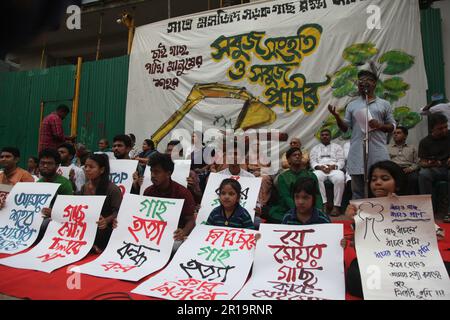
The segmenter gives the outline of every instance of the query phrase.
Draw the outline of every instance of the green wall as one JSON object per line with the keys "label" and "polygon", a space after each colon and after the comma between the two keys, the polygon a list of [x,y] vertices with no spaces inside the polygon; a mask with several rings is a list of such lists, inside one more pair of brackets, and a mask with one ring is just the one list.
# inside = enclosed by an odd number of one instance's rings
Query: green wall
{"label": "green wall", "polygon": [[[66,103],[71,109],[74,96],[76,65],[69,65],[40,70],[0,73],[0,148],[4,146],[17,146],[21,152],[21,166],[24,167],[28,157],[33,155],[37,156],[39,133],[40,113],[40,103],[44,101],[44,115],[49,114],[61,103]],[[77,132],[77,141],[86,144],[90,150],[96,151],[98,138],[105,137],[111,140],[115,134],[124,132],[129,56],[115,58],[93,62],[87,62],[82,65]],[[70,135],[70,115],[63,122],[66,135]]]}

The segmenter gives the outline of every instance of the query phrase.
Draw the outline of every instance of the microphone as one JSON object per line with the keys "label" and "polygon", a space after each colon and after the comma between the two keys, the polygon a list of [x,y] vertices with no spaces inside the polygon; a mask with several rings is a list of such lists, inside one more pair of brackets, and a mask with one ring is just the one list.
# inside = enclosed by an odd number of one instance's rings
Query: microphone
{"label": "microphone", "polygon": [[363,90],[366,95],[367,95],[369,91],[370,85],[366,83],[366,84],[363,85]]}

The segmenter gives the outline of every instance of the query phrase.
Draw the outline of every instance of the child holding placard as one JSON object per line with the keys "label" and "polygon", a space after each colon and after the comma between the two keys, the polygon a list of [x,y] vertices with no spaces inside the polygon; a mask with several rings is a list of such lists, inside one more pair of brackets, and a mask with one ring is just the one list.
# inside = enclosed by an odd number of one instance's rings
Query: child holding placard
{"label": "child holding placard", "polygon": [[[300,178],[295,184],[293,190],[293,196],[296,207],[288,211],[283,218],[282,224],[293,225],[307,225],[331,223],[331,221],[327,214],[324,213],[315,207],[316,200],[316,196],[318,193],[318,186],[316,180],[308,177],[304,178]],[[343,248],[345,248],[347,243],[346,239],[342,239],[340,243]]]}
{"label": "child holding placard", "polygon": [[[402,169],[395,163],[391,161],[380,161],[371,166],[369,173],[369,197],[383,197],[390,196],[394,194],[401,195],[405,195],[406,181],[406,177]],[[358,297],[363,298],[362,286],[360,272],[357,258],[355,258],[350,265],[347,273],[346,286],[350,294]],[[353,220],[355,215],[357,214],[357,208],[353,204],[349,204],[346,210],[345,215]]]}
{"label": "child holding placard", "polygon": [[[373,198],[384,197],[395,195],[406,195],[406,176],[401,167],[395,163],[387,160],[378,162],[371,166],[369,173],[369,197]],[[358,297],[363,298],[363,293],[360,272],[357,257],[351,263],[347,272],[346,285],[349,293]],[[354,205],[349,204],[345,212],[346,216],[353,220],[355,215],[357,214],[357,209]],[[446,263],[447,272],[448,270],[448,263]]]}
{"label": "child holding placard", "polygon": [[295,225],[305,225],[316,224],[331,223],[330,218],[324,213],[315,207],[316,200],[316,196],[318,193],[318,187],[315,180],[307,177],[308,178],[300,178],[295,184],[293,190],[293,196],[295,204],[295,207],[288,211],[283,217],[282,224]]}
{"label": "child holding placard", "polygon": [[222,181],[219,187],[218,191],[220,206],[213,209],[208,218],[206,224],[209,225],[230,227],[237,228],[242,228],[255,229],[253,222],[250,215],[247,210],[240,205],[241,185],[236,179],[227,178]]}

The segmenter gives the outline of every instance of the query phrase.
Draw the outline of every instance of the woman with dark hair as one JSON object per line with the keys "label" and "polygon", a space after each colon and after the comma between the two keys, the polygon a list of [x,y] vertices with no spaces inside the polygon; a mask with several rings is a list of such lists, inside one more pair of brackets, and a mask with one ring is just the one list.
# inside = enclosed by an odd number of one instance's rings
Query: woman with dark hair
{"label": "woman with dark hair", "polygon": [[39,177],[39,161],[37,157],[32,156],[28,158],[27,167],[27,171],[33,176]]}
{"label": "woman with dark hair", "polygon": [[121,204],[122,198],[121,190],[116,185],[109,181],[110,170],[108,157],[104,154],[90,154],[86,161],[85,166],[86,184],[81,187],[80,195],[102,195],[107,196],[101,211],[101,215],[99,221],[97,222],[98,228],[93,248],[96,253],[101,253],[106,247],[112,232],[114,220],[116,218]]}
{"label": "woman with dark hair", "polygon": [[142,152],[139,153],[135,159],[139,161],[139,164],[137,168],[139,176],[143,176],[147,164],[150,157],[156,152],[154,142],[150,139],[145,139],[142,146]]}

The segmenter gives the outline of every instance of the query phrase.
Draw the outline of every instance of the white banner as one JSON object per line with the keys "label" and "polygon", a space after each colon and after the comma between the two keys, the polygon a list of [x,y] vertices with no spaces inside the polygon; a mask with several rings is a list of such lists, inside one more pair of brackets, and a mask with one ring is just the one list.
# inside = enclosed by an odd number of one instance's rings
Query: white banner
{"label": "white banner", "polygon": [[[352,99],[357,90],[356,83],[358,71],[367,68],[371,60],[381,75],[376,95],[390,101],[393,107],[409,106],[401,110],[410,118],[410,111],[418,111],[426,102],[427,83],[422,48],[419,5],[417,1],[394,0],[338,1],[325,0],[307,1],[278,0],[262,2],[199,13],[137,27],[130,57],[126,118],[126,131],[133,131],[139,141],[151,135],[154,142],[165,145],[169,139],[182,137],[189,143],[195,120],[201,121],[202,127],[195,130],[242,128],[261,128],[278,129],[292,137],[300,137],[307,150],[319,142],[313,136],[329,116],[327,106],[330,102],[341,109]],[[410,131],[409,139],[416,142],[427,133],[425,127]],[[280,146],[283,152],[289,147],[287,143]],[[185,129],[178,133],[175,129]]]}
{"label": "white banner", "polygon": [[328,224],[301,226],[261,224],[260,228],[261,238],[257,243],[255,254],[255,259],[251,278],[235,299],[242,300],[320,300],[324,299],[345,300],[345,287],[343,253],[343,249],[340,243],[343,238],[343,226],[339,224]]}
{"label": "white banner", "polygon": [[236,179],[241,185],[241,192],[240,203],[249,213],[254,222],[255,210],[261,184],[261,178],[256,178],[233,176],[229,176],[217,173],[211,173],[209,176],[207,185],[201,201],[201,207],[198,213],[196,221],[197,224],[205,223],[207,220],[212,210],[220,205],[218,190],[221,183],[224,179],[231,178]]}
{"label": "white banner", "polygon": [[444,265],[438,249],[431,199],[429,195],[377,198],[350,201],[359,209],[355,219],[356,224],[355,241],[365,300],[382,299],[389,300],[450,299],[450,280]]}
{"label": "white banner", "polygon": [[60,184],[54,183],[35,183],[30,182],[26,183],[17,183],[11,190],[7,196],[5,204],[2,210],[0,210],[0,253],[6,253],[10,254],[19,252],[27,248],[33,244],[37,237],[43,220],[41,210],[46,207],[49,207],[52,200]]}
{"label": "white banner", "polygon": [[113,160],[109,159],[110,169],[110,181],[116,185],[121,189],[122,195],[126,193],[130,193],[132,187],[133,179],[133,174],[136,170],[138,164],[138,160]]}
{"label": "white banner", "polygon": [[[187,188],[187,179],[190,173],[191,160],[174,160],[174,170],[171,177],[172,180]],[[146,170],[145,168],[143,183],[140,190],[140,194],[143,195],[145,189],[152,185],[151,179],[151,175],[150,166],[146,166]]]}
{"label": "white banner", "polygon": [[173,234],[177,228],[184,200],[180,199],[171,199],[148,197],[126,194],[123,198],[118,216],[118,227],[113,232],[106,248],[99,258],[89,263],[79,266],[79,272],[96,276],[102,277],[136,281],[162,268],[169,260],[174,241]]}
{"label": "white banner", "polygon": [[180,247],[170,263],[164,270],[140,285],[131,292],[135,293],[172,300],[230,300],[245,283],[252,264],[255,244],[255,231],[245,229],[223,228],[211,226],[197,225],[189,237]]}
{"label": "white banner", "polygon": [[88,254],[94,243],[95,237],[97,230],[97,224],[103,204],[105,200],[106,196],[71,196],[59,195],[56,200],[52,210],[51,219],[43,238],[35,247],[25,253],[16,255],[6,258],[0,260],[0,264],[16,268],[38,270],[49,273],[56,269],[80,260]]}

